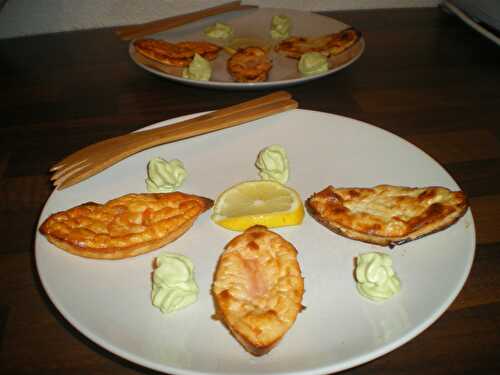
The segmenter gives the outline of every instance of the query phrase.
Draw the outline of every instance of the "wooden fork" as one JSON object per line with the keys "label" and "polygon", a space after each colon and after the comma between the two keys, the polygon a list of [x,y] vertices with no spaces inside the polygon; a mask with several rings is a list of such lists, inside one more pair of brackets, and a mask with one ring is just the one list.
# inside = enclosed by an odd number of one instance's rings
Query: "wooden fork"
{"label": "wooden fork", "polygon": [[129,40],[146,36],[158,32],[167,30],[208,17],[237,10],[256,8],[256,6],[248,5],[241,5],[241,1],[235,1],[233,2],[227,3],[214,7],[190,13],[167,18],[142,24],[136,25],[124,26],[116,29],[115,32],[122,40]]}
{"label": "wooden fork", "polygon": [[178,123],[140,132],[131,133],[115,137],[90,145],[71,154],[53,166],[50,171],[54,173],[51,179],[56,188],[61,190],[84,180],[100,172],[121,160],[131,155],[154,146],[179,140],[246,123],[261,118],[285,111],[297,108],[298,104],[288,92],[281,91],[215,111],[195,118],[182,121]]}

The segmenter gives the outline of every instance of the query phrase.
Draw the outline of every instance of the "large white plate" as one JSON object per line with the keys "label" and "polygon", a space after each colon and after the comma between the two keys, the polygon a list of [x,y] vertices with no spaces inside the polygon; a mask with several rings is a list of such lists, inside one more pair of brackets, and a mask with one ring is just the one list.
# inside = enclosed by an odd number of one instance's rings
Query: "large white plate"
{"label": "large white plate", "polygon": [[[71,255],[52,246],[38,232],[36,236],[36,262],[42,283],[52,301],[68,321],[89,338],[113,353],[150,368],[171,373],[191,374],[317,374],[338,371],[364,363],[399,347],[424,330],[440,316],[455,298],[466,280],[474,257],[475,233],[472,215],[469,211],[460,221],[446,230],[396,248],[392,250],[343,238],[329,231],[307,215],[300,226],[275,229],[296,246],[305,281],[304,310],[283,340],[270,354],[256,359],[247,353],[218,321],[211,319],[214,311],[210,290],[214,268],[224,245],[237,234],[211,223],[208,213],[203,214],[185,235],[163,248],[135,258],[115,261],[90,260]],[[103,202],[129,192],[145,192],[146,164],[152,157],[177,158],[184,162],[190,175],[181,191],[215,198],[224,189],[240,181],[257,178],[257,171],[253,165],[259,149],[271,144],[282,144],[288,152],[291,166],[290,184],[305,198],[329,184],[337,186],[371,186],[381,183],[411,186],[441,185],[455,190],[458,186],[442,167],[417,148],[391,133],[352,119],[319,112],[294,110],[238,127],[154,148],[133,156],[96,176],[75,186],[51,195],[41,215],[42,221],[51,213],[89,201]],[[162,251],[181,253],[193,259],[200,292],[198,303],[170,315],[163,315],[150,302],[152,261]],[[371,303],[357,295],[353,278],[353,258],[361,253],[374,250],[392,254],[395,269],[402,281],[402,291],[392,299],[382,304]]]}
{"label": "large white plate", "polygon": [[[247,39],[264,41],[266,45],[273,46],[278,42],[272,39],[269,33],[271,20],[274,15],[287,15],[292,21],[292,35],[301,36],[319,36],[344,30],[350,26],[332,18],[312,13],[286,9],[260,8],[259,9],[234,12],[216,16],[165,32],[156,34],[150,37],[175,42],[193,40],[205,40],[221,45],[230,44],[232,41],[222,42],[206,37],[204,33],[205,28],[217,22],[224,22],[231,26],[234,31],[233,39]],[[181,73],[182,69],[165,67],[166,71],[160,71],[151,64],[146,63],[135,55],[132,43],[130,44],[129,53],[133,61],[141,67],[152,73],[168,79],[190,85],[201,87],[224,89],[267,89],[288,86],[303,83],[329,75],[348,66],[360,57],[364,50],[365,42],[363,38],[355,46],[340,55],[330,59],[330,69],[324,73],[303,78],[297,70],[297,60],[284,57],[276,53],[271,49],[270,56],[273,61],[273,67],[269,74],[268,81],[256,83],[235,83],[227,71],[226,62],[229,56],[226,52],[221,51],[216,60],[212,61],[213,73],[211,81],[198,81],[182,78]]]}

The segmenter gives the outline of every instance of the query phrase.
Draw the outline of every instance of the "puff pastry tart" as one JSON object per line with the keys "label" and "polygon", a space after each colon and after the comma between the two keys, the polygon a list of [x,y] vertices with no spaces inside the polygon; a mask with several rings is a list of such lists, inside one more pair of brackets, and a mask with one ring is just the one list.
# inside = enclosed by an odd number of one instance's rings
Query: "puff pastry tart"
{"label": "puff pastry tart", "polygon": [[306,206],[309,212],[317,221],[333,231],[349,238],[379,245],[392,247],[444,229],[456,222],[466,211],[468,207],[468,201],[463,191],[451,191],[443,187],[430,187],[416,188],[386,185],[379,185],[372,188],[336,188],[329,186],[320,192],[312,195],[306,202]]}
{"label": "puff pastry tart", "polygon": [[328,57],[337,55],[345,51],[357,43],[361,38],[361,33],[357,30],[353,28],[349,28],[336,33],[315,37],[304,37],[292,36],[280,42],[275,48],[276,51],[288,57],[296,59],[300,59],[302,55],[308,52],[318,52]]}
{"label": "puff pastry tart", "polygon": [[44,221],[40,228],[41,233],[45,235],[49,241],[58,247],[70,253],[84,257],[100,259],[119,259],[135,256],[149,252],[175,240],[190,228],[198,216],[213,205],[213,201],[207,198],[177,192],[169,193],[130,194],[111,200],[104,204],[89,202],[64,211],[53,214]]}
{"label": "puff pastry tart", "polygon": [[282,338],[294,323],[298,314],[303,308],[301,303],[304,290],[304,284],[297,258],[297,252],[293,245],[277,234],[261,226],[255,226],[248,229],[228,243],[220,258],[216,269],[212,288],[216,309],[216,318],[220,319],[247,351],[256,356],[262,355],[270,351]]}
{"label": "puff pastry tart", "polygon": [[202,41],[187,41],[174,44],[161,39],[138,39],[133,42],[133,44],[135,51],[148,58],[169,66],[184,67],[188,66],[196,53],[209,60],[214,60],[221,48],[214,44]]}
{"label": "puff pastry tart", "polygon": [[272,67],[272,62],[263,48],[257,47],[248,47],[246,48],[240,49],[229,58],[227,62],[227,68],[232,77],[238,82],[259,82],[266,81],[268,77],[268,73]]}

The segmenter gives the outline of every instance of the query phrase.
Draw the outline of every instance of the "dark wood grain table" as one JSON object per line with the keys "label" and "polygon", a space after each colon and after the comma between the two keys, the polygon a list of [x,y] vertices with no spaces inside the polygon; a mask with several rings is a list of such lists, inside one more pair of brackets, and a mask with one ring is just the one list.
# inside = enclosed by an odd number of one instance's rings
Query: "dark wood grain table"
{"label": "dark wood grain table", "polygon": [[[409,343],[380,358],[348,371],[353,374],[500,374],[500,48],[458,20],[437,8],[338,12],[328,14],[360,29],[366,38],[367,48],[362,58],[348,68],[326,78],[288,89],[304,108],[343,115],[367,122],[394,133],[416,145],[439,161],[463,188],[469,197],[477,229],[476,257],[470,276],[458,297],[439,320]],[[127,56],[127,44],[117,39],[110,29],[104,29],[0,40],[1,127],[0,136],[0,374],[127,374],[156,373],[111,354],[84,337],[61,316],[42,289],[34,263],[34,237],[39,214],[51,191],[48,170],[53,163],[83,146],[108,137],[123,134],[153,123],[178,116],[218,108],[262,95],[268,92],[219,91],[183,86],[155,76],[139,68]]]}

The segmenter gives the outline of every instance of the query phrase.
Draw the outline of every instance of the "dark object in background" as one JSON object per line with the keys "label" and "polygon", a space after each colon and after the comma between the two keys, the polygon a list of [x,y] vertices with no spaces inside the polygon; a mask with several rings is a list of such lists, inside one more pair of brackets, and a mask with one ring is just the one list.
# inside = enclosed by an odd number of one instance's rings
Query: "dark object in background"
{"label": "dark object in background", "polygon": [[452,13],[457,16],[474,29],[498,45],[500,45],[500,1],[496,0],[445,0],[441,5],[443,9]]}

